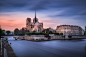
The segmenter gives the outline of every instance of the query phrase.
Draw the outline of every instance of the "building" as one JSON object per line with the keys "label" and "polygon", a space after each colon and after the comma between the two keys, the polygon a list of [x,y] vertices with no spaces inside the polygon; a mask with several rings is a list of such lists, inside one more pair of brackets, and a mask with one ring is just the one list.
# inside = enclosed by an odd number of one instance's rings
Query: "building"
{"label": "building", "polygon": [[68,34],[69,35],[84,35],[84,31],[80,26],[72,25],[59,25],[61,26],[57,26],[56,31],[58,33],[63,33],[64,35]]}
{"label": "building", "polygon": [[50,28],[43,29],[43,31],[41,32],[48,33],[50,31],[55,32],[55,30],[53,28],[49,27]]}
{"label": "building", "polygon": [[35,19],[34,17],[33,22],[31,22],[31,18],[27,18],[26,22],[26,26],[27,30],[29,30],[31,32],[35,31],[38,32],[42,32],[43,28],[43,23],[40,23],[38,20],[38,18],[36,18],[36,10],[35,12]]}
{"label": "building", "polygon": [[19,32],[25,34],[27,32],[28,32],[26,27],[23,27],[23,28],[19,30]]}
{"label": "building", "polygon": [[53,28],[50,27],[46,29],[49,29],[49,31],[55,32],[55,30]]}

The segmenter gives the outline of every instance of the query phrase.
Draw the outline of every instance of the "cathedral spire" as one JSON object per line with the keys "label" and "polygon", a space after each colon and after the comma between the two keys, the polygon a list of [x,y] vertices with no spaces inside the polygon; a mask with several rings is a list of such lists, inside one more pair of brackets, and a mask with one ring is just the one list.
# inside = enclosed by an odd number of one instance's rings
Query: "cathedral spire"
{"label": "cathedral spire", "polygon": [[36,17],[36,9],[35,12],[35,17],[33,21],[33,23],[39,22],[38,21],[38,19]]}
{"label": "cathedral spire", "polygon": [[35,11],[35,20],[36,18],[36,9]]}
{"label": "cathedral spire", "polygon": [[37,22],[36,17],[36,9],[35,12],[35,24]]}

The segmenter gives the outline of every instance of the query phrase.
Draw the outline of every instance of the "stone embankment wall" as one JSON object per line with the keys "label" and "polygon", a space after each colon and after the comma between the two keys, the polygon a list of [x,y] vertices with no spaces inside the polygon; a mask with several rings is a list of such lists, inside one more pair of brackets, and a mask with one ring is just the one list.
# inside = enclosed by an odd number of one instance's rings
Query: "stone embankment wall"
{"label": "stone embankment wall", "polygon": [[57,35],[59,36],[53,36],[51,37],[52,41],[54,39],[77,39],[75,38],[80,39],[86,38],[86,36],[77,36],[79,35],[69,37],[68,35],[68,38],[65,38],[65,36]]}
{"label": "stone embankment wall", "polygon": [[30,40],[47,40],[46,36],[45,38],[44,35],[32,35],[30,36],[19,36],[18,39]]}
{"label": "stone embankment wall", "polygon": [[12,45],[7,42],[9,41],[3,40],[4,48],[4,57],[17,57],[13,50],[11,46]]}
{"label": "stone embankment wall", "polygon": [[86,36],[72,36],[72,38],[86,38]]}
{"label": "stone embankment wall", "polygon": [[[43,36],[45,35],[33,35],[29,36],[17,36],[16,38],[20,39],[29,40],[38,40],[36,39],[41,40],[47,40],[49,39]],[[68,36],[68,38],[64,37],[66,36],[59,35],[55,35],[57,36],[51,36],[50,39],[52,40],[57,39],[55,40],[63,39],[81,39],[85,38],[86,40],[86,36],[70,36],[72,37]]]}
{"label": "stone embankment wall", "polygon": [[65,39],[65,37],[60,35],[56,36],[51,36],[51,38],[52,40],[57,39]]}

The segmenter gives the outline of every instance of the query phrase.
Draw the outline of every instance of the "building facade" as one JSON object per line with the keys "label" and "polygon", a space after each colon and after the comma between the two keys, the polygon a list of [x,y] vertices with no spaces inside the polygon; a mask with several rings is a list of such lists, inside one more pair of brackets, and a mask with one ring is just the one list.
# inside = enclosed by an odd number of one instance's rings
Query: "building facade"
{"label": "building facade", "polygon": [[29,31],[26,29],[28,28],[24,27],[18,31],[21,33],[24,34]]}
{"label": "building facade", "polygon": [[80,26],[72,25],[59,25],[61,26],[57,26],[56,31],[58,33],[63,33],[64,35],[68,34],[69,35],[84,35],[84,31]]}
{"label": "building facade", "polygon": [[43,23],[40,23],[38,20],[38,18],[36,18],[36,11],[35,13],[35,19],[34,17],[33,22],[31,22],[31,18],[27,18],[26,22],[26,26],[27,30],[29,30],[31,32],[35,31],[38,32],[42,32],[43,28]]}

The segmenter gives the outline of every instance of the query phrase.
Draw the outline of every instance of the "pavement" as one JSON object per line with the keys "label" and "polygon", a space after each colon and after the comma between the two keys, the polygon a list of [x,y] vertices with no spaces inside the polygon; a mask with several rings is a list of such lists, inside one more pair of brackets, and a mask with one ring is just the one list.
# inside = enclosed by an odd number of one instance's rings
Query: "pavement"
{"label": "pavement", "polygon": [[[4,45],[1,39],[0,40],[0,57],[4,57]],[[1,45],[2,45],[2,46],[1,47]]]}
{"label": "pavement", "polygon": [[[2,40],[4,41],[0,40],[0,57],[17,57],[12,48],[8,42],[9,41]],[[1,48],[1,44],[2,44],[2,50]],[[2,52],[1,53],[1,51],[2,51]],[[1,43],[1,42],[2,42],[2,43]]]}

